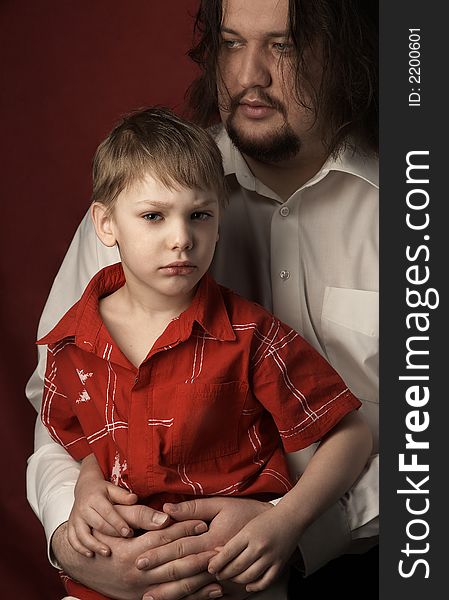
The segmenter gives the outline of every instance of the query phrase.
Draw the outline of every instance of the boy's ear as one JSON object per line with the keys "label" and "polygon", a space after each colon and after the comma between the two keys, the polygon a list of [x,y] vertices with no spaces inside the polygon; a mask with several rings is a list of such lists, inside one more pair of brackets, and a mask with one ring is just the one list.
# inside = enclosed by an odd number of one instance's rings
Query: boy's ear
{"label": "boy's ear", "polygon": [[104,245],[108,247],[113,247],[117,242],[114,230],[112,213],[108,212],[106,206],[99,202],[94,202],[91,206],[90,211],[97,236]]}

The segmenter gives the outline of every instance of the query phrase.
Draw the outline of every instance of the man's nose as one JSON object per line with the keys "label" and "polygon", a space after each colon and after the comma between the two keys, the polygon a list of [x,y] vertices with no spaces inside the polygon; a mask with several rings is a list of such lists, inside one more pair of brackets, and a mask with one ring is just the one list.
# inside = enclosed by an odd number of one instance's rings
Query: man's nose
{"label": "man's nose", "polygon": [[265,56],[263,51],[256,47],[246,47],[241,54],[241,59],[237,76],[238,82],[242,88],[267,87],[271,84],[271,74],[269,62]]}

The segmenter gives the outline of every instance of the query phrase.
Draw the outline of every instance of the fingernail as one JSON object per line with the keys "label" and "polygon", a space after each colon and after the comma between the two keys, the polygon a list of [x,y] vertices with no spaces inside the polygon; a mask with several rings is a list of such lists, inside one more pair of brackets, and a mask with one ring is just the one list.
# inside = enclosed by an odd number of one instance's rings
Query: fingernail
{"label": "fingernail", "polygon": [[105,548],[102,548],[101,550],[101,554],[104,556],[109,556],[109,549]]}
{"label": "fingernail", "polygon": [[164,509],[166,509],[170,512],[176,512],[178,509],[176,504],[166,503],[164,505]]}
{"label": "fingernail", "polygon": [[121,533],[123,537],[127,537],[132,534],[132,533],[131,529],[124,527],[121,529]]}
{"label": "fingernail", "polygon": [[154,600],[154,598],[155,597],[146,595],[144,596],[143,596],[142,600]]}
{"label": "fingernail", "polygon": [[201,523],[197,525],[196,525],[194,529],[194,532],[200,534],[206,532],[208,528],[206,524],[205,523]]}
{"label": "fingernail", "polygon": [[162,513],[154,513],[152,517],[152,521],[156,524],[161,525],[163,524],[167,521],[168,517],[169,516]]}
{"label": "fingernail", "polygon": [[[142,558],[138,560],[136,564],[137,568],[141,570],[147,569],[149,566],[149,560],[144,558]],[[147,598],[149,598],[148,596]]]}
{"label": "fingernail", "polygon": [[208,572],[213,575],[215,574],[215,569],[213,567],[209,566],[208,567]]}
{"label": "fingernail", "polygon": [[211,598],[220,598],[223,596],[223,592],[220,590],[214,590],[210,592],[208,597]]}

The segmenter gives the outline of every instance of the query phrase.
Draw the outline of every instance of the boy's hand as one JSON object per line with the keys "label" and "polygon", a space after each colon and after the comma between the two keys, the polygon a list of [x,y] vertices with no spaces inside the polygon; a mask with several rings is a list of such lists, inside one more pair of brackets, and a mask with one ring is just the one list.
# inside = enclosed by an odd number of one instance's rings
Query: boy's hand
{"label": "boy's hand", "polygon": [[82,461],[81,470],[75,489],[75,501],[68,522],[67,536],[71,546],[78,552],[88,557],[96,553],[106,556],[110,555],[110,548],[96,539],[92,534],[92,529],[111,535],[123,537],[131,537],[133,532],[126,522],[116,510],[113,504],[131,505],[137,502],[137,495],[104,480],[103,475],[93,454],[91,454]]}
{"label": "boy's hand", "polygon": [[245,584],[247,592],[255,592],[264,590],[278,578],[296,549],[299,537],[298,531],[284,515],[275,507],[270,511],[257,516],[251,521],[223,547],[217,548],[218,554],[210,560],[208,569],[219,581],[230,579],[236,583]]}

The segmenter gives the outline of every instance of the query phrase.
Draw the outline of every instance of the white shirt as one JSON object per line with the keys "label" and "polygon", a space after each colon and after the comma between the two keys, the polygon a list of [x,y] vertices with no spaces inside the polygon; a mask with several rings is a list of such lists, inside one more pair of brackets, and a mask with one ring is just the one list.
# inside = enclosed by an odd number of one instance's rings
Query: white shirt
{"label": "white shirt", "polygon": [[[300,332],[336,369],[356,396],[363,401],[362,410],[374,434],[376,453],[378,436],[378,202],[377,163],[346,151],[337,161],[330,158],[316,175],[284,202],[272,191],[254,177],[240,153],[233,146],[224,130],[221,126],[215,133],[223,159],[231,199],[220,224],[220,238],[211,270],[218,282],[264,305],[282,320]],[[377,455],[349,493],[308,529],[300,542],[306,573],[312,572],[333,558],[351,549],[350,542],[377,534],[378,498],[378,463]],[[58,526],[68,518],[73,502],[73,490],[78,472],[78,464],[52,440],[38,418],[36,423],[35,452],[30,458],[27,474],[28,500],[44,526],[48,541]],[[98,270],[119,260],[117,248],[106,248],[96,237],[90,217],[87,213],[77,231],[53,285],[39,324],[38,337],[44,336],[80,297],[87,283]],[[45,349],[40,347],[39,364],[27,387],[27,395],[38,411],[41,403],[43,374],[45,369]],[[296,471],[302,471],[312,451],[308,449],[289,457]]]}

